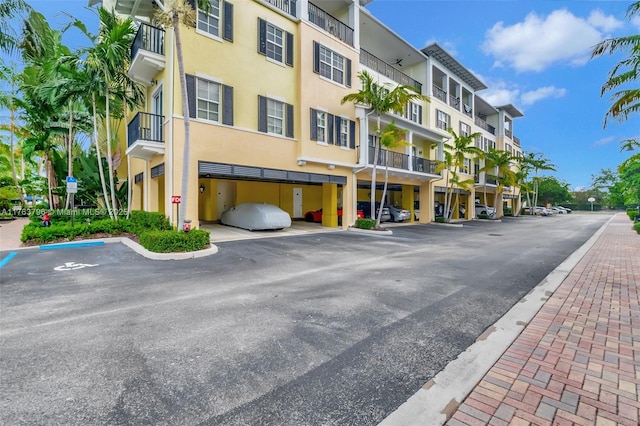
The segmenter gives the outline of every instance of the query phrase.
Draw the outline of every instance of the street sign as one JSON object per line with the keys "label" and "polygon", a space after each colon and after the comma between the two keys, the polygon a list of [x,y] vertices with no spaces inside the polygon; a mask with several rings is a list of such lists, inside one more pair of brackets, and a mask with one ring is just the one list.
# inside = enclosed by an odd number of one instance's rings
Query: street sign
{"label": "street sign", "polygon": [[77,193],[77,180],[75,177],[71,176],[67,176],[66,178],[67,188],[67,192],[68,194],[72,194]]}
{"label": "street sign", "polygon": [[180,204],[181,202],[181,196],[177,195],[173,195],[172,197],[171,195],[171,200],[172,204]]}

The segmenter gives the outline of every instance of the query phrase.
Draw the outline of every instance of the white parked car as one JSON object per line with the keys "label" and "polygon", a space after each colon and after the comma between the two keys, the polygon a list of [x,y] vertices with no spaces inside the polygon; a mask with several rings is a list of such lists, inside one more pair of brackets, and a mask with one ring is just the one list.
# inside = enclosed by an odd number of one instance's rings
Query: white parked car
{"label": "white parked car", "polygon": [[475,214],[477,218],[480,215],[487,215],[491,218],[495,217],[496,213],[496,211],[493,207],[482,204],[475,203]]}
{"label": "white parked car", "polygon": [[263,203],[242,203],[229,209],[222,213],[221,220],[222,224],[250,230],[276,230],[291,227],[291,218],[289,214],[275,205]]}

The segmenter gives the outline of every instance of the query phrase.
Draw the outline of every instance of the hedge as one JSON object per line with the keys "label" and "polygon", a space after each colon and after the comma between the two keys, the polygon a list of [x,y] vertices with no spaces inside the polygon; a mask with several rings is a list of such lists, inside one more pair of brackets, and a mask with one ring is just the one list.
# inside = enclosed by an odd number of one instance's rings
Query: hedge
{"label": "hedge", "polygon": [[203,230],[192,230],[189,232],[177,232],[173,230],[153,230],[151,231],[146,231],[140,234],[140,244],[148,250],[153,252],[160,253],[185,252],[201,250],[207,247],[210,243],[210,232]]}

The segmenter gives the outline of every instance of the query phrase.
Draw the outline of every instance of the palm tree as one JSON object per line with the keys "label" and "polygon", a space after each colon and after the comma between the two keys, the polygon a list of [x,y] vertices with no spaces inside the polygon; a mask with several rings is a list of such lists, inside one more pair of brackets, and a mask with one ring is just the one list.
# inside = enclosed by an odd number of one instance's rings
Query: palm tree
{"label": "palm tree", "polygon": [[[429,98],[420,94],[415,91],[416,89],[410,86],[400,85],[393,87],[389,84],[385,84],[381,85],[375,82],[373,77],[366,71],[362,71],[357,75],[363,85],[358,92],[349,94],[342,98],[341,103],[351,102],[368,106],[370,111],[369,114],[376,114],[376,128],[377,138],[374,138],[374,153],[371,188],[371,211],[375,212],[375,202],[376,180],[380,138],[382,134],[381,123],[381,116],[390,112],[401,114],[409,102],[416,100],[422,100],[429,103]],[[377,216],[376,227],[380,227],[380,219],[381,213],[379,212]],[[384,203],[380,202],[381,211]]]}
{"label": "palm tree", "polygon": [[534,209],[538,201],[538,189],[539,177],[538,175],[540,171],[556,171],[556,166],[548,161],[549,160],[538,153],[525,153],[525,155],[519,159],[520,164],[529,170],[534,171],[532,190],[534,198],[532,204],[529,205],[530,215],[535,213]]}
{"label": "palm tree", "polygon": [[[482,134],[478,132],[468,135],[459,135],[451,128],[446,129],[451,135],[452,143],[444,143],[444,161],[440,162],[436,169],[439,172],[446,171],[445,186],[445,219],[447,222],[451,219],[453,210],[451,207],[453,197],[454,187],[467,188],[475,183],[473,179],[462,180],[458,172],[465,167],[465,158],[481,156],[482,151],[473,144],[475,138]],[[456,204],[458,203],[458,199],[456,199]]]}
{"label": "palm tree", "polygon": [[[187,90],[186,75],[183,56],[183,49],[181,35],[181,23],[191,27],[196,26],[196,12],[190,4],[185,0],[167,0],[164,11],[159,9],[156,15],[157,22],[166,27],[173,27],[175,37],[176,54],[178,65],[184,123],[184,137],[182,171],[181,194],[181,201],[179,209],[178,228],[179,230],[183,229],[183,225],[187,210],[189,190],[190,148],[190,134],[189,103]],[[197,0],[197,8],[205,13],[210,11],[212,6],[209,0]]]}
{"label": "palm tree", "polygon": [[0,3],[0,50],[11,53],[15,50],[19,43],[20,38],[16,33],[15,29],[11,27],[10,23],[15,19],[31,12],[32,10],[31,6],[24,0],[2,0]]}
{"label": "palm tree", "polygon": [[628,139],[621,141],[621,144],[620,151],[632,151],[637,148],[640,149],[640,139]]}
{"label": "palm tree", "polygon": [[[404,139],[406,131],[400,128],[395,124],[395,120],[386,126],[386,127],[380,138],[380,145],[385,148],[385,180],[381,198],[382,202],[386,199],[386,195],[388,184],[389,153],[391,150],[401,146],[409,145],[409,143]],[[377,224],[381,221],[383,207],[381,202],[381,207],[378,212],[377,217]]]}
{"label": "palm tree", "polygon": [[499,217],[501,216],[500,211],[502,204],[501,196],[503,192],[504,186],[509,186],[515,184],[516,180],[516,174],[511,168],[514,158],[511,154],[503,150],[498,150],[490,148],[489,152],[485,154],[485,158],[489,158],[494,168],[497,185],[496,191],[494,195],[494,207]]}
{"label": "palm tree", "polygon": [[[628,52],[630,56],[617,64],[609,73],[609,78],[601,88],[601,96],[610,91],[638,80],[640,76],[640,34],[607,39],[597,44],[592,51],[591,58],[618,52]],[[612,94],[611,98],[613,104],[605,115],[603,124],[606,129],[608,118],[615,118],[622,122],[627,120],[631,113],[640,112],[640,88],[631,88],[629,89],[622,89]],[[640,15],[640,1],[636,1],[628,7],[626,15],[630,21],[635,15]]]}
{"label": "palm tree", "polygon": [[16,114],[17,108],[16,101],[16,92],[17,76],[13,67],[8,67],[3,64],[0,68],[0,79],[10,82],[11,88],[11,94],[8,96],[0,95],[0,106],[7,108],[10,112],[10,122],[9,126],[10,138],[10,158],[12,178],[18,193],[21,205],[24,209],[26,206],[23,190],[20,189],[16,170],[15,157]]}

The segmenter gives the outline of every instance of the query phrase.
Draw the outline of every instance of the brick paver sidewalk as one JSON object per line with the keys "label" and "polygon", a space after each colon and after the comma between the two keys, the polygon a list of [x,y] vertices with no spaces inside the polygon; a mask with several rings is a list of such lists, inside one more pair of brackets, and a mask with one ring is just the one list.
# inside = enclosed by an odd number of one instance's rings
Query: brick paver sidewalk
{"label": "brick paver sidewalk", "polygon": [[520,335],[464,401],[446,425],[453,426],[470,425],[638,425],[640,404],[640,304],[638,289],[640,282],[640,235],[631,229],[632,224],[625,214],[617,214],[596,242]]}

